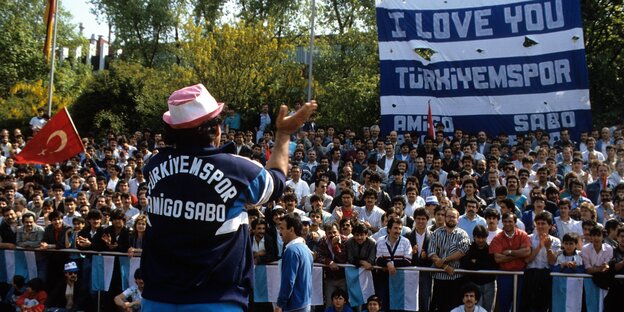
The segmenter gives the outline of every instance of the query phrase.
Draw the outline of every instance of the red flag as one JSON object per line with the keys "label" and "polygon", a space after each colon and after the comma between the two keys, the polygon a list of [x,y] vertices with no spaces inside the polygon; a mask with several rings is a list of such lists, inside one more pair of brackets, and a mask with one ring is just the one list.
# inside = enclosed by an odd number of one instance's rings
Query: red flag
{"label": "red flag", "polygon": [[46,58],[49,59],[51,49],[55,47],[52,47],[54,22],[55,18],[56,18],[55,13],[57,2],[56,0],[46,0],[46,8],[44,14],[44,22],[46,26],[46,38],[44,43],[44,47],[43,51]]}
{"label": "red flag", "polygon": [[29,163],[42,164],[50,164],[64,161],[85,150],[81,140],[65,107],[63,109],[50,119],[46,124],[26,145],[19,154],[15,155],[15,162],[21,164]]}
{"label": "red flag", "polygon": [[269,143],[266,143],[265,148],[265,159],[268,160],[269,160],[269,159],[271,155],[271,148]]}
{"label": "red flag", "polygon": [[435,131],[432,116],[431,108],[430,104],[430,100],[429,99],[428,106],[428,136],[432,137],[430,138],[435,138]]}

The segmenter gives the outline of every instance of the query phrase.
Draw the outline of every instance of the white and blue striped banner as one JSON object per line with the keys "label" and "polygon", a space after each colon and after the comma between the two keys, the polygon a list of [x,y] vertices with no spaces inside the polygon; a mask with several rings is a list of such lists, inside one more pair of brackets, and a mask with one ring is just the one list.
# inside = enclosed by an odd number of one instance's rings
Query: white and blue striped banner
{"label": "white and blue striped banner", "polygon": [[137,285],[134,279],[134,274],[136,270],[140,267],[140,257],[132,257],[132,258],[121,256],[119,258],[121,278],[122,280],[122,288],[123,290],[127,289],[131,286]]}
{"label": "white and blue striped banner", "polygon": [[418,311],[418,305],[419,271],[411,270],[397,270],[396,274],[392,275],[389,275],[389,300],[390,310]]}
{"label": "white and blue striped banner", "polygon": [[579,278],[554,276],[552,280],[552,312],[581,312],[583,293],[583,278]]}
{"label": "white and blue striped banner", "polygon": [[346,282],[348,290],[349,300],[351,306],[358,307],[366,303],[368,297],[376,293],[375,292],[372,271],[363,268],[345,267]]}
{"label": "white and blue striped banner", "polygon": [[600,312],[604,311],[604,299],[607,294],[608,290],[605,290],[597,286],[591,279],[588,278],[584,280],[585,301],[587,310],[587,312]]}
{"label": "white and blue striped banner", "polygon": [[255,265],[254,286],[254,302],[276,302],[279,293],[281,274],[279,266],[275,265]]}
{"label": "white and blue striped banner", "polygon": [[11,283],[14,276],[17,275],[23,276],[27,281],[38,276],[37,269],[36,255],[33,251],[15,250],[4,250],[0,254],[0,281],[4,282]]}
{"label": "white and blue striped banner", "polygon": [[401,133],[409,131],[427,132],[427,104],[430,100],[434,123],[443,122],[448,133],[457,128],[472,133],[482,130],[494,135],[503,131],[510,134],[544,129],[551,134],[551,140],[557,139],[562,128],[569,128],[574,138],[582,131],[591,130],[588,71],[586,64],[580,2],[559,0],[463,0],[427,1],[377,0],[377,12],[381,81],[381,125],[384,132],[395,130]]}
{"label": "white and blue striped banner", "polygon": [[323,268],[319,266],[314,266],[312,274],[313,287],[313,291],[311,297],[311,305],[324,305],[323,296]]}
{"label": "white and blue striped banner", "polygon": [[92,257],[91,288],[92,291],[108,291],[111,283],[114,268],[115,256],[105,256],[95,255]]}
{"label": "white and blue striped banner", "polygon": [[[277,302],[281,283],[281,269],[280,265],[256,265],[254,269],[254,288],[253,293],[255,302]],[[323,268],[315,266],[314,265],[312,275],[313,289],[311,297],[311,301],[312,305],[323,305]]]}

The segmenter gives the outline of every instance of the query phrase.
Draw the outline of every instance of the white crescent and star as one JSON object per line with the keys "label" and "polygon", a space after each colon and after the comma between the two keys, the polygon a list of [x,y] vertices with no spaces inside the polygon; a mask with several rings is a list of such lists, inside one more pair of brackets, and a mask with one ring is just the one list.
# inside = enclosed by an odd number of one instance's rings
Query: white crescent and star
{"label": "white crescent and star", "polygon": [[52,151],[53,153],[58,152],[64,149],[67,143],[67,134],[62,130],[56,130],[58,131],[54,131],[48,138],[46,145],[47,146],[51,140],[55,137],[59,137],[61,141],[61,143],[59,147],[56,150]]}

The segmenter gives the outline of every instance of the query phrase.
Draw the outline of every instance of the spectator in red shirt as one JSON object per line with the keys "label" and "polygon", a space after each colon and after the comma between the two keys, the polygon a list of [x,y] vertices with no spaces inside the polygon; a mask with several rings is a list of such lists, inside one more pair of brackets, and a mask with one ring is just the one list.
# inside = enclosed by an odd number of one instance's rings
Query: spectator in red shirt
{"label": "spectator in red shirt", "polygon": [[[503,231],[496,235],[493,239],[490,245],[490,253],[494,255],[495,261],[498,263],[501,270],[510,271],[521,271],[526,267],[525,258],[529,256],[531,251],[531,245],[529,237],[526,232],[515,227],[517,216],[513,213],[507,212],[502,215]],[[501,312],[511,311],[513,299],[513,275],[501,275],[497,277],[498,288],[497,301]],[[519,279],[518,287],[519,291],[523,288]]]}

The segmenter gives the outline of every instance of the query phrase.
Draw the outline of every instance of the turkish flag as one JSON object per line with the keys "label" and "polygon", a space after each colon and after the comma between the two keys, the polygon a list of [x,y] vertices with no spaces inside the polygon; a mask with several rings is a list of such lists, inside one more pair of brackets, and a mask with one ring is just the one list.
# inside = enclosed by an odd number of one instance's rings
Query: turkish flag
{"label": "turkish flag", "polygon": [[19,164],[51,164],[64,161],[85,150],[81,140],[65,107],[63,108],[45,124],[45,125],[25,146],[20,153],[15,156],[15,162]]}

